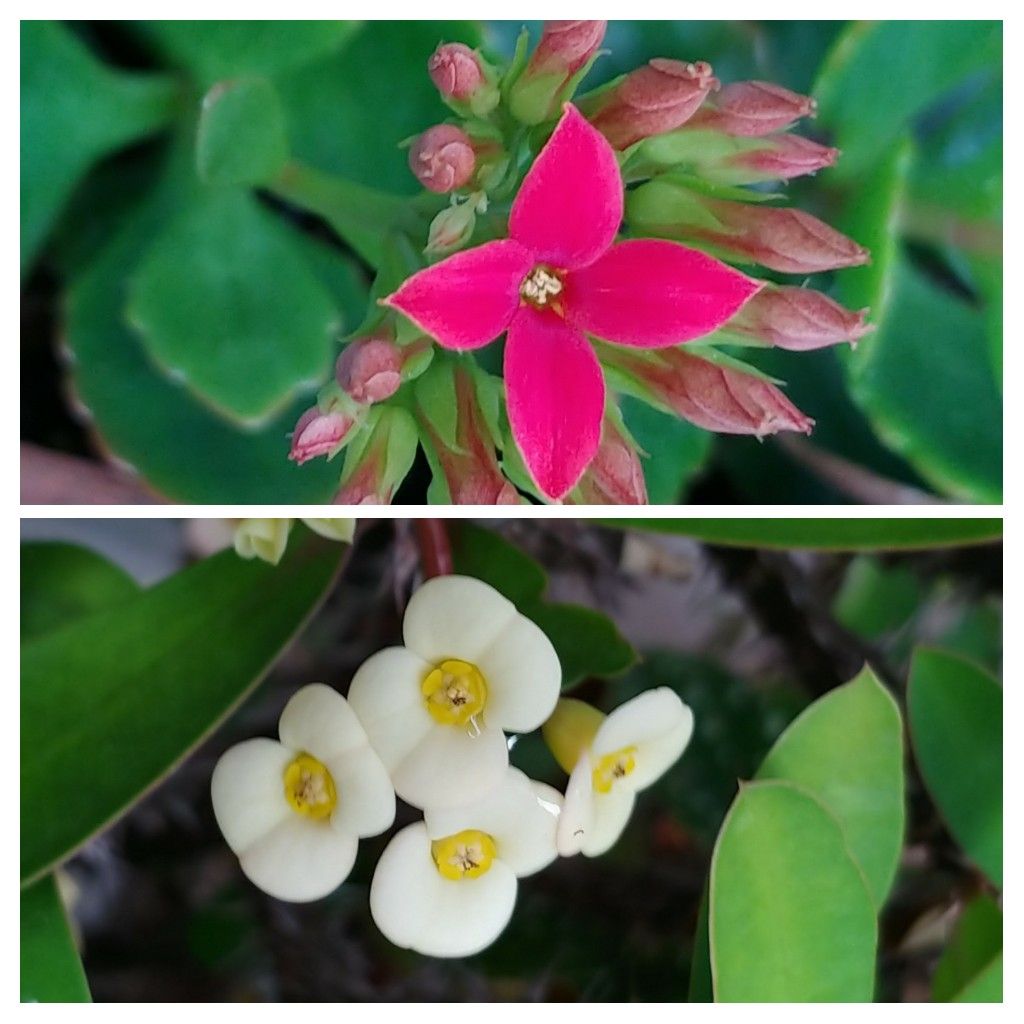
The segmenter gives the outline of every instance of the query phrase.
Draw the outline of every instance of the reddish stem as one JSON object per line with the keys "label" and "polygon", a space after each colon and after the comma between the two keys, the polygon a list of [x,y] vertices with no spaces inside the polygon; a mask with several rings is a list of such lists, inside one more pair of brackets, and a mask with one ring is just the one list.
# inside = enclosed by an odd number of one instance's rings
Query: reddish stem
{"label": "reddish stem", "polygon": [[438,576],[451,574],[453,570],[453,561],[449,537],[444,521],[440,519],[416,519],[414,523],[422,570],[426,579]]}

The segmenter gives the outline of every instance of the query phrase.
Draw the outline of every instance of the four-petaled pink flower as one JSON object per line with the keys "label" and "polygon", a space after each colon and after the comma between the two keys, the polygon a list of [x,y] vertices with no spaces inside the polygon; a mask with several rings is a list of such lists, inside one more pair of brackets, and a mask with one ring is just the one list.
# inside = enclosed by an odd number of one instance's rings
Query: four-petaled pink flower
{"label": "four-petaled pink flower", "polygon": [[671,346],[708,334],[729,319],[761,285],[714,259],[674,242],[651,239],[631,240],[612,245],[623,217],[623,181],[612,146],[572,106],[567,104],[562,118],[526,176],[510,211],[509,237],[456,254],[412,276],[383,303],[399,311],[446,348],[465,351],[482,347],[507,331],[504,376],[511,429],[529,470],[543,494],[557,501],[573,488],[598,449],[605,406],[603,373],[586,335],[624,346],[655,348]]}

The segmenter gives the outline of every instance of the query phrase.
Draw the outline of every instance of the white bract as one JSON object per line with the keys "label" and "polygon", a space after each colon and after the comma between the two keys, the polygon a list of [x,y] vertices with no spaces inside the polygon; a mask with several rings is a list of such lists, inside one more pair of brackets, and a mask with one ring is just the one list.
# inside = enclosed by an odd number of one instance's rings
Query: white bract
{"label": "white bract", "polygon": [[485,798],[459,808],[426,810],[425,821],[408,826],[393,838],[380,859],[370,889],[370,909],[378,928],[392,943],[430,956],[448,957],[472,956],[496,939],[510,919],[516,899],[517,878],[537,872],[556,858],[555,836],[561,796],[549,786],[530,781],[520,770],[508,767],[498,785]]}
{"label": "white bract", "polygon": [[654,783],[680,758],[693,732],[693,713],[672,690],[662,687],[641,693],[606,716],[581,701],[564,699],[544,727],[544,736],[557,760],[570,775],[557,832],[558,854],[596,856],[606,852],[619,838],[633,809],[636,793]]}
{"label": "white bract", "polygon": [[265,738],[248,740],[228,750],[217,763],[211,781],[212,805],[219,826],[249,879],[268,894],[289,901],[308,901],[327,895],[345,880],[354,862],[359,838],[380,834],[392,824],[395,813],[395,796],[388,775],[351,707],[339,693],[320,683],[301,688],[286,705],[279,722],[280,742]]}
{"label": "white bract", "polygon": [[[238,521],[234,533],[234,547],[237,554],[246,559],[257,558],[276,566],[285,552],[293,520],[289,518],[251,518]],[[350,543],[353,538],[356,520],[352,518],[306,518],[302,520],[310,529],[327,539]]]}
{"label": "white bract", "polygon": [[416,807],[436,809],[470,803],[482,797],[500,782],[509,763],[505,732],[527,732],[539,727],[555,707],[561,683],[561,668],[555,650],[545,634],[493,588],[477,579],[446,575],[426,582],[411,598],[403,620],[404,647],[387,648],[368,659],[355,674],[348,698],[388,771],[398,795]]}

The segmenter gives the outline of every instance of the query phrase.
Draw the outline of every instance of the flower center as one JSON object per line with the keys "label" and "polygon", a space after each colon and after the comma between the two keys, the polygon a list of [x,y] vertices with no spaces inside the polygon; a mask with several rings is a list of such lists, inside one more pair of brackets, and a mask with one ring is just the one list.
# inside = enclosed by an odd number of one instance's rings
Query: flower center
{"label": "flower center", "polygon": [[438,871],[445,878],[456,881],[465,878],[478,878],[489,870],[497,852],[495,841],[490,835],[478,830],[468,829],[435,841],[431,842],[431,853]]}
{"label": "flower center", "polygon": [[551,268],[542,264],[537,264],[523,281],[520,287],[520,295],[523,300],[537,308],[547,308],[557,306],[557,299],[564,290],[564,282],[557,272]]}
{"label": "flower center", "polygon": [[592,772],[593,788],[597,791],[603,793],[611,792],[614,782],[628,775],[635,769],[635,760],[636,746],[631,746],[601,757],[598,761]]}
{"label": "flower center", "polygon": [[424,678],[421,688],[427,709],[435,720],[442,724],[479,726],[476,720],[483,712],[487,698],[487,687],[483,675],[475,665],[458,659],[446,659],[436,666]]}
{"label": "flower center", "polygon": [[325,765],[311,755],[303,753],[290,762],[286,768],[283,776],[285,795],[289,804],[297,813],[316,820],[330,816],[337,804],[337,795],[333,778]]}

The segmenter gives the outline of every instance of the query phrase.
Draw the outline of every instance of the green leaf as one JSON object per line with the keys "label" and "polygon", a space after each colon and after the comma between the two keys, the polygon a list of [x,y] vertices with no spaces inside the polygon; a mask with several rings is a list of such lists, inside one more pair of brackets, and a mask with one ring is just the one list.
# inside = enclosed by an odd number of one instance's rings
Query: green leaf
{"label": "green leaf", "polygon": [[494,587],[516,605],[519,611],[539,625],[548,636],[557,651],[562,668],[562,685],[563,691],[589,676],[614,676],[628,669],[637,659],[636,653],[611,619],[600,612],[577,605],[548,602],[542,597],[547,585],[547,574],[533,559],[494,532],[464,521],[449,521],[454,563],[457,572],[480,579]]}
{"label": "green leaf", "polygon": [[410,194],[421,191],[407,164],[407,152],[398,148],[401,141],[451,116],[426,77],[426,61],[441,40],[453,40],[474,46],[480,43],[480,29],[475,23],[444,21],[374,21],[365,25],[340,58],[334,54],[281,78],[279,84],[289,123],[293,156],[321,170],[339,174],[373,188]]}
{"label": "green leaf", "polygon": [[688,1001],[692,1003],[709,1003],[714,1001],[713,979],[711,970],[708,917],[709,897],[707,885],[705,885],[701,896],[690,967],[690,974],[688,994]]}
{"label": "green leaf", "polygon": [[924,588],[918,576],[909,568],[903,565],[888,566],[873,556],[860,556],[851,561],[833,605],[833,614],[838,622],[850,630],[868,639],[875,640],[905,625],[918,609],[924,599]]}
{"label": "green leaf", "polygon": [[952,833],[968,857],[976,863],[997,886],[1002,886],[1002,737],[1003,733],[1002,688],[995,677],[959,656],[935,649],[918,648],[913,657],[908,688],[908,715],[914,752],[928,791]]}
{"label": "green leaf", "polygon": [[757,779],[775,779],[794,783],[818,799],[840,825],[850,851],[862,869],[877,908],[881,909],[894,878],[903,841],[905,812],[904,807],[903,738],[902,723],[896,702],[867,666],[853,681],[837,688],[815,701],[787,728],[766,757],[757,774]]}
{"label": "green leaf", "polygon": [[303,529],[294,536],[279,567],[242,559],[229,549],[165,580],[127,604],[88,614],[23,646],[21,664],[21,878],[30,882],[64,859],[120,815],[171,771],[255,686],[322,600],[348,548],[316,538]]}
{"label": "green leaf", "polygon": [[845,30],[824,62],[813,90],[819,106],[819,123],[834,134],[834,142],[844,153],[832,174],[854,181],[885,155],[915,117],[974,73],[998,67],[1002,64],[1002,27],[999,21],[884,21],[854,23]]}
{"label": "green leaf", "polygon": [[800,519],[788,518],[766,519],[620,519],[605,521],[605,525],[690,536],[710,544],[745,547],[816,549],[837,551],[858,550],[906,550],[938,548],[996,541],[1002,536],[1002,519],[873,519]]}
{"label": "green leaf", "polygon": [[91,1002],[89,989],[54,876],[50,875],[21,890],[20,960],[21,964],[21,1002]]}
{"label": "green leaf", "polygon": [[288,159],[288,146],[282,106],[272,84],[261,77],[225,81],[215,85],[203,99],[197,135],[197,167],[199,175],[208,183],[220,185],[255,185],[267,182],[279,173]]}
{"label": "green leaf", "polygon": [[154,245],[137,272],[130,290],[127,316],[140,333],[146,349],[162,368],[222,415],[250,425],[260,423],[283,409],[298,393],[310,391],[327,376],[333,337],[341,326],[337,308],[304,260],[290,230],[243,191],[219,190],[207,195],[172,223]]}
{"label": "green leaf", "polygon": [[680,500],[686,486],[704,467],[711,450],[712,434],[676,417],[659,411],[641,401],[627,396],[622,399],[622,412],[628,429],[647,456],[642,462],[650,504],[674,504]]}
{"label": "green leaf", "polygon": [[77,184],[91,166],[102,157],[161,128],[172,118],[179,91],[170,78],[117,72],[98,61],[69,29],[53,22],[22,21],[21,26],[21,265],[23,273],[33,260]]}
{"label": "green leaf", "polygon": [[851,308],[869,307],[876,330],[861,340],[855,351],[843,354],[853,399],[864,410],[879,436],[942,492],[963,500],[994,503],[1001,501],[1002,457],[1001,399],[992,370],[983,314],[923,275],[899,248],[896,228],[912,162],[912,151],[905,146],[895,148],[892,156],[849,207],[843,228],[872,251],[872,264],[844,271],[837,279],[838,299]]}
{"label": "green leaf", "polygon": [[28,542],[21,545],[21,642],[44,634],[88,613],[133,599],[138,595],[140,588],[130,575],[95,552],[72,544],[56,542]]}
{"label": "green leaf", "polygon": [[998,905],[989,896],[981,895],[965,907],[956,925],[954,933],[935,970],[932,982],[932,999],[938,1002],[961,1001],[1002,1002],[1001,965],[1003,942],[1003,915]]}
{"label": "green leaf", "polygon": [[875,910],[866,883],[844,840],[840,826],[815,799],[788,782],[762,781],[743,785],[723,825],[711,864],[709,923],[712,968],[716,1002],[828,1002],[869,1001],[873,998],[876,940]]}
{"label": "green leaf", "polygon": [[360,23],[351,21],[269,21],[247,20],[219,21],[212,20],[192,21],[144,21],[139,28],[154,40],[171,61],[188,69],[205,87],[222,78],[251,74],[272,75],[284,72],[329,54],[339,52],[358,30]]}

